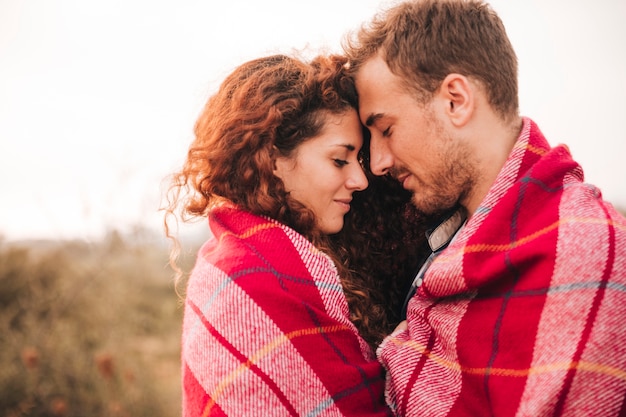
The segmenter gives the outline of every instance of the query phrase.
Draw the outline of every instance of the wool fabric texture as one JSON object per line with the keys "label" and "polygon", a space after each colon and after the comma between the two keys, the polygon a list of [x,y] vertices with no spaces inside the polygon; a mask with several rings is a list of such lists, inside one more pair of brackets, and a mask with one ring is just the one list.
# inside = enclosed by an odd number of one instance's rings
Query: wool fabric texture
{"label": "wool fabric texture", "polygon": [[200,250],[187,287],[183,325],[182,354],[183,398],[183,416],[387,416],[392,414],[384,401],[384,373],[374,354],[349,320],[348,306],[335,265],[329,257],[317,249],[305,238],[288,227],[272,220],[253,215],[231,206],[223,206],[212,211],[208,217],[213,236]]}
{"label": "wool fabric texture", "polygon": [[480,206],[449,247],[435,260],[425,276],[423,284],[408,304],[408,329],[385,339],[376,353],[388,372],[387,397],[395,413],[402,416],[511,416],[528,417],[557,416],[626,416],[626,220],[608,203],[603,201],[599,189],[583,182],[583,171],[564,146],[550,147],[534,121],[524,117],[522,131],[506,163]]}

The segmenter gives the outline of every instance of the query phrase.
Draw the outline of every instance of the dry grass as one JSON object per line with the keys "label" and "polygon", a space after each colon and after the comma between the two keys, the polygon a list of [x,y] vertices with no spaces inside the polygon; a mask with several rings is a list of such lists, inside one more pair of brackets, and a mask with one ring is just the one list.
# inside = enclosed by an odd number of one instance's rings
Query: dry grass
{"label": "dry grass", "polygon": [[0,241],[0,408],[5,416],[115,416],[152,417],[180,415],[180,377],[179,360],[182,310],[172,282],[173,272],[166,266],[167,250],[161,242],[152,243],[142,235],[137,239],[123,239],[118,233],[113,233],[99,243],[71,242],[10,244]]}

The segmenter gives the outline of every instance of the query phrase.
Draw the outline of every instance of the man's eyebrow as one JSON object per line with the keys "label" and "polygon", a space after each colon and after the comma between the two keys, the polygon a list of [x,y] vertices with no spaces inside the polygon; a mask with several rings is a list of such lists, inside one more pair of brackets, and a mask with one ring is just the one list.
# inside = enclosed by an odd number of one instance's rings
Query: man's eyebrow
{"label": "man's eyebrow", "polygon": [[381,113],[378,113],[374,114],[370,114],[367,118],[365,124],[367,127],[371,127],[377,121],[383,117],[383,114]]}

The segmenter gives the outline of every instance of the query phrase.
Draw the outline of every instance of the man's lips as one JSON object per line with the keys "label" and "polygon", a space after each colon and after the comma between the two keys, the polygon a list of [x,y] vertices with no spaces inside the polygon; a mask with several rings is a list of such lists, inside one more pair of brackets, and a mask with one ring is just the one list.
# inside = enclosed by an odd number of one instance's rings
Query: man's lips
{"label": "man's lips", "polygon": [[405,173],[398,175],[395,177],[397,181],[401,183],[404,188],[406,188],[405,183],[406,179],[410,177],[410,174],[408,173]]}

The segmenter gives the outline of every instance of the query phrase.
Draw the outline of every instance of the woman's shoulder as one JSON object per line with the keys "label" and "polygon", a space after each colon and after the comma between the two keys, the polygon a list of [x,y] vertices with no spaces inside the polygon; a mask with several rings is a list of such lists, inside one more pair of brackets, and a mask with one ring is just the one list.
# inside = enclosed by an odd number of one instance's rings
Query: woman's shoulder
{"label": "woman's shoulder", "polygon": [[324,253],[316,248],[307,238],[288,226],[270,218],[253,214],[231,206],[225,206],[212,211],[209,216],[209,221],[213,235],[212,239],[203,246],[198,253],[199,261],[208,262],[229,273],[233,267],[244,266],[272,267],[278,274],[289,274],[303,267],[315,276],[323,277],[325,271],[331,271],[331,275],[336,275],[336,269],[331,259]]}

